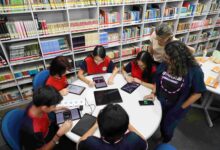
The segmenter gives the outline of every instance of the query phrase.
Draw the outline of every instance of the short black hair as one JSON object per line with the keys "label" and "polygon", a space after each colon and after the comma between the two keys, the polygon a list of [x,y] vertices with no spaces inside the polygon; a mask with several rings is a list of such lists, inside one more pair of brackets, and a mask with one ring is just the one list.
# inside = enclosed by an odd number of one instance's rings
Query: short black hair
{"label": "short black hair", "polygon": [[55,75],[59,75],[60,77],[67,71],[65,70],[71,69],[71,64],[68,59],[67,57],[63,56],[59,56],[55,57],[52,61],[50,65],[50,75],[55,76]]}
{"label": "short black hair", "polygon": [[144,79],[147,78],[149,83],[153,83],[153,76],[152,71],[153,63],[153,59],[149,52],[145,51],[142,51],[138,53],[136,59],[137,62],[138,60],[144,63],[146,67],[146,70],[145,68],[142,74],[142,78]]}
{"label": "short black hair", "polygon": [[96,46],[94,49],[93,53],[93,57],[98,56],[102,58],[103,60],[106,56],[106,51],[104,47],[102,46]]}
{"label": "short black hair", "polygon": [[127,130],[128,129],[129,121],[129,117],[126,111],[118,104],[109,104],[103,110],[102,109],[98,115],[97,119],[100,132],[102,137],[104,137],[105,140],[111,143],[113,143],[122,137]]}
{"label": "short black hair", "polygon": [[49,86],[39,87],[35,92],[34,90],[33,99],[33,104],[38,107],[41,106],[46,106],[48,107],[59,104],[60,102],[63,98],[59,92],[53,87]]}

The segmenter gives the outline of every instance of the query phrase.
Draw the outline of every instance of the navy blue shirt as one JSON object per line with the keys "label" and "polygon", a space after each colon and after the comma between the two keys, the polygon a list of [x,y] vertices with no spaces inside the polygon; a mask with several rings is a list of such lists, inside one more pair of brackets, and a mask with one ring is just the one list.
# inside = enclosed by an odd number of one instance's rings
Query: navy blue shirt
{"label": "navy blue shirt", "polygon": [[114,144],[110,144],[106,142],[99,138],[93,136],[89,137],[85,140],[80,142],[78,148],[78,150],[146,150],[147,148],[147,144],[145,140],[144,140],[135,133],[133,132],[128,132],[130,133],[125,134],[122,140],[117,143]]}

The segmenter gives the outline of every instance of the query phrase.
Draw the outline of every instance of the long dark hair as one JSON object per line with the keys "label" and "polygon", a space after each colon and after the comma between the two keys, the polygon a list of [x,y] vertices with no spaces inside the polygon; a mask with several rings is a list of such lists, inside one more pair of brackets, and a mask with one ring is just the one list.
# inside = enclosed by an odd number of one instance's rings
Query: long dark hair
{"label": "long dark hair", "polygon": [[136,64],[138,60],[139,61],[140,61],[144,63],[146,67],[146,69],[144,69],[142,76],[143,79],[147,78],[148,82],[151,83],[153,82],[153,77],[151,73],[152,71],[153,62],[153,58],[151,56],[149,52],[145,51],[140,51],[142,52],[139,52],[136,58]]}
{"label": "long dark hair", "polygon": [[104,47],[99,45],[95,47],[92,54],[94,56],[92,57],[98,56],[102,58],[103,60],[106,56],[106,51]]}
{"label": "long dark hair", "polygon": [[173,42],[169,42],[165,47],[165,52],[169,57],[170,64],[169,69],[169,73],[177,77],[182,77],[186,75],[191,67],[199,66],[194,57],[187,46],[182,42],[180,41],[171,41]]}

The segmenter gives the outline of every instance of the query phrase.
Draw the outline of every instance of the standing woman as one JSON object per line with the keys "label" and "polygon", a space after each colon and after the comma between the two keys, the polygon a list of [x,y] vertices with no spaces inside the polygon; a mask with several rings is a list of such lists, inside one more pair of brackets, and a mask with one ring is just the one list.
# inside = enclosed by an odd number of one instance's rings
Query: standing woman
{"label": "standing woman", "polygon": [[156,94],[157,98],[160,102],[162,107],[162,120],[160,126],[161,134],[164,142],[169,142],[173,136],[174,130],[179,122],[185,115],[189,110],[191,105],[199,99],[202,95],[202,93],[206,91],[206,87],[204,83],[204,75],[200,67],[194,58],[192,54],[188,48],[185,44],[179,41],[174,41],[167,44],[165,48],[165,51],[163,63],[158,66],[155,79],[156,79],[156,93],[151,93],[150,95],[145,96],[145,98],[154,98],[155,94]]}
{"label": "standing woman", "polygon": [[[173,30],[168,23],[162,23],[158,25],[153,33],[152,33],[150,38],[151,44],[149,47],[149,51],[153,57],[155,62],[159,64],[163,61],[163,57],[165,52],[164,47],[165,49],[166,44],[172,41],[176,41],[178,40],[174,35]],[[195,49],[189,46],[187,46],[189,50],[193,53],[195,52]]]}
{"label": "standing woman", "polygon": [[71,64],[68,59],[67,57],[61,56],[57,56],[57,57],[53,59],[50,65],[49,72],[50,70],[50,75],[48,79],[47,80],[46,85],[52,86],[53,87],[60,92],[61,95],[64,96],[68,94],[68,92],[67,88],[68,84],[66,75],[66,71],[70,69],[71,69]]}
{"label": "standing woman", "polygon": [[[122,73],[126,81],[130,83],[131,82],[136,82],[148,88],[153,89],[154,89],[154,84],[153,86],[154,80],[154,76],[156,71],[156,67],[153,63],[153,60],[151,56],[148,52],[144,51],[140,51],[142,52],[139,52],[135,60],[134,60],[130,62],[122,69]],[[128,73],[131,73],[131,76],[128,75]]]}
{"label": "standing woman", "polygon": [[85,59],[82,63],[79,70],[78,75],[79,79],[86,83],[87,84],[91,87],[92,87],[96,84],[91,80],[87,79],[84,75],[84,73],[87,73],[88,75],[106,73],[112,73],[108,80],[108,84],[113,84],[114,77],[115,77],[118,71],[118,68],[116,67],[108,56],[106,56],[106,51],[104,47],[102,46],[96,46],[92,54],[85,58]]}

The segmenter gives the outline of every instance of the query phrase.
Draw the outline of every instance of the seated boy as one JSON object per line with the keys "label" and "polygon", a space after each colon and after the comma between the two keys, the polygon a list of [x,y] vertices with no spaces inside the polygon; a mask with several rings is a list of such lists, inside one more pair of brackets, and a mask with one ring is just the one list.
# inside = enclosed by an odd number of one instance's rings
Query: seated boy
{"label": "seated boy", "polygon": [[[55,125],[51,124],[51,122],[47,114],[55,110],[57,103],[58,105],[63,98],[57,90],[52,87],[48,86],[44,87],[40,88],[34,92],[33,97],[33,102],[27,107],[22,123],[20,131],[21,146],[22,145],[24,149],[29,150],[33,150],[37,149],[44,150],[51,150],[51,149],[60,147],[64,142],[59,141],[62,136],[70,130],[72,126],[72,121],[67,121],[59,128]],[[70,141],[69,141],[68,145],[72,145],[71,147],[73,150],[74,143]],[[67,137],[66,140],[68,140]]]}
{"label": "seated boy", "polygon": [[[130,124],[129,123],[129,117],[125,110],[119,105],[117,104],[109,104],[102,110],[100,112],[97,118],[97,123],[88,131],[82,136],[78,145],[78,150],[111,150],[115,149],[120,150],[146,150],[147,144],[143,136]],[[101,138],[96,137],[91,135],[95,132],[98,126],[101,136]]]}

